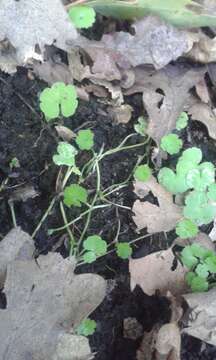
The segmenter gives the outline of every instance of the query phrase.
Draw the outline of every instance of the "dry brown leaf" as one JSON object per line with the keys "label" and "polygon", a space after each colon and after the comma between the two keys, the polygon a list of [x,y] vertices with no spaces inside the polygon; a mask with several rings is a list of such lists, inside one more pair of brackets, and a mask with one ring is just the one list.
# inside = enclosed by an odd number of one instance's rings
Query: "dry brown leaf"
{"label": "dry brown leaf", "polygon": [[35,189],[33,185],[25,185],[14,189],[10,196],[10,201],[16,202],[17,201],[22,201],[24,202],[31,198],[35,198],[35,197],[39,196],[39,194]]}
{"label": "dry brown leaf", "polygon": [[208,37],[208,36],[201,32],[199,34],[199,38],[194,43],[192,48],[186,55],[193,60],[204,64],[214,62],[216,61],[216,37],[212,39]]}
{"label": "dry brown leaf", "polygon": [[157,197],[159,204],[159,206],[151,203],[147,201],[136,200],[133,206],[132,210],[134,213],[133,219],[137,227],[138,231],[142,229],[147,227],[148,233],[154,233],[164,231],[166,232],[171,230],[175,227],[178,220],[180,220],[182,213],[181,207],[174,204],[172,195],[167,191],[159,184],[158,184],[156,179],[152,176],[149,180],[145,182],[141,182],[137,181],[134,184],[135,192],[139,197],[143,197],[151,191],[155,197]]}
{"label": "dry brown leaf", "polygon": [[209,104],[208,103],[210,102],[210,98],[207,85],[205,80],[204,78],[200,80],[196,85],[196,92],[199,97],[203,103]]}
{"label": "dry brown leaf", "polygon": [[121,106],[111,107],[113,108],[108,109],[108,111],[112,117],[115,122],[121,124],[127,124],[130,120],[132,116],[132,113],[133,109],[130,105],[126,104],[122,104]]}
{"label": "dry brown leaf", "polygon": [[216,346],[216,287],[207,292],[201,293],[191,293],[183,296],[190,307],[190,313],[187,326],[183,331],[189,335],[190,335],[200,339],[203,341]]}
{"label": "dry brown leaf", "polygon": [[175,258],[173,254],[171,247],[170,249],[157,252],[138,259],[129,259],[129,267],[131,279],[131,285],[132,291],[138,284],[146,294],[150,296],[154,294],[158,290],[165,295],[169,291],[174,295],[185,293],[187,289],[184,278],[187,271],[180,263],[177,267],[174,272],[172,269],[173,263]]}
{"label": "dry brown leaf", "polygon": [[[7,308],[0,311],[0,358],[10,360],[22,360],[28,358],[41,360],[46,359],[57,360],[68,359],[75,360],[79,359],[86,360],[90,358],[91,354],[87,339],[79,338],[70,333],[71,327],[76,327],[82,319],[86,317],[98,306],[105,296],[106,285],[104,280],[100,276],[91,274],[74,275],[73,271],[75,266],[75,259],[63,259],[60,254],[51,253],[37,258],[37,263],[34,259],[28,260],[16,260],[7,265],[7,275],[4,290],[7,300]],[[84,341],[84,350],[79,347],[83,345]],[[79,356],[84,352],[86,356]],[[73,352],[69,353],[73,347]]]}
{"label": "dry brown leaf", "polygon": [[76,137],[76,134],[70,129],[66,127],[61,125],[57,125],[56,127],[55,125],[55,128],[57,132],[59,137],[61,137],[64,141],[69,142],[74,138]]}
{"label": "dry brown leaf", "polygon": [[181,337],[179,327],[174,323],[170,323],[162,326],[159,331],[157,337],[156,345],[155,347],[157,351],[156,356],[156,360],[180,360]]}
{"label": "dry brown leaf", "polygon": [[31,58],[37,58],[39,57],[35,50],[35,46],[38,45],[42,53],[45,45],[52,45],[55,41],[55,46],[65,50],[69,49],[67,43],[75,40],[77,36],[77,32],[67,14],[61,1],[59,0],[42,0],[38,1],[32,0],[24,0],[20,1],[9,0],[1,2],[0,13],[1,22],[0,25],[0,41],[7,39],[16,50],[17,59],[21,63],[26,61]]}
{"label": "dry brown leaf", "polygon": [[12,230],[1,240],[0,245],[0,288],[4,287],[4,283],[6,275],[7,265],[16,259],[31,259],[34,251],[34,243],[31,237],[26,233],[22,231],[20,227],[17,227]]}
{"label": "dry brown leaf", "polygon": [[216,109],[212,109],[210,105],[202,103],[203,102],[197,102],[197,103],[191,106],[188,110],[189,115],[191,115],[191,120],[196,120],[201,122],[207,127],[209,135],[211,138],[216,139]]}
{"label": "dry brown leaf", "polygon": [[38,62],[34,61],[33,64],[33,70],[36,76],[38,77],[46,82],[51,85],[55,83],[56,82],[63,82],[67,84],[73,83],[73,78],[68,66],[60,62],[61,63],[54,62],[53,60],[49,59],[48,61],[44,62]]}

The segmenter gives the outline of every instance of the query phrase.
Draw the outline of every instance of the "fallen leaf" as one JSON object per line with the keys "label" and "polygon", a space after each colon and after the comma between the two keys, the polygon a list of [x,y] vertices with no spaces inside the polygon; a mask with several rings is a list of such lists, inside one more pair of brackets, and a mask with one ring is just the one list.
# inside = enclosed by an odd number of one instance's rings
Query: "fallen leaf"
{"label": "fallen leaf", "polygon": [[19,201],[23,201],[24,202],[31,198],[31,199],[36,197],[40,195],[39,194],[35,189],[34,186],[30,185],[25,185],[14,189],[10,196],[10,200],[8,201],[12,201],[14,202]]}
{"label": "fallen leaf", "polygon": [[136,359],[139,360],[154,360],[155,358],[155,344],[157,339],[157,335],[160,327],[159,324],[156,324],[150,332],[144,332],[142,341],[136,353]]}
{"label": "fallen leaf", "polygon": [[57,125],[56,127],[55,125],[55,128],[57,132],[59,137],[61,137],[64,141],[69,142],[76,137],[76,134],[70,129],[66,127],[61,125]]}
{"label": "fallen leaf", "polygon": [[156,356],[156,360],[180,360],[180,356],[181,340],[180,330],[176,323],[170,323],[162,326],[159,331],[157,337],[156,345],[155,347],[157,351]]}
{"label": "fallen leaf", "polygon": [[198,102],[190,107],[189,106],[188,112],[191,117],[192,120],[200,121],[201,122],[207,127],[209,135],[211,138],[216,139],[216,109],[212,109],[210,105],[200,102]]}
{"label": "fallen leaf", "polygon": [[0,9],[0,16],[1,20],[0,27],[0,41],[7,39],[16,50],[18,62],[22,63],[31,58],[38,58],[38,55],[35,50],[35,46],[38,45],[42,53],[46,44],[51,46],[54,42],[57,47],[65,50],[69,49],[67,43],[76,39],[77,35],[77,32],[67,14],[61,1],[59,0],[41,0],[38,2],[34,0],[24,0],[20,1],[8,0],[2,3]]}
{"label": "fallen leaf", "polygon": [[4,72],[11,74],[15,73],[17,69],[18,63],[16,57],[16,52],[15,50],[7,40],[3,40],[5,41],[0,41],[0,69]]}
{"label": "fallen leaf", "polygon": [[179,262],[176,269],[172,272],[173,263],[175,258],[173,254],[171,247],[170,249],[157,252],[138,259],[129,259],[129,268],[131,280],[131,289],[133,290],[138,284],[146,294],[150,296],[155,294],[156,290],[159,290],[161,294],[165,295],[169,291],[174,295],[178,295],[186,292],[188,289],[184,279],[187,271]]}
{"label": "fallen leaf", "polygon": [[32,239],[26,232],[22,231],[20,227],[16,227],[9,232],[0,242],[0,289],[4,286],[6,275],[7,265],[12,262],[16,259],[31,259],[35,248],[34,243]]}
{"label": "fallen leaf", "polygon": [[187,303],[190,308],[190,314],[188,320],[187,327],[183,331],[189,335],[197,338],[212,345],[216,346],[216,287],[207,292],[199,293],[193,293],[187,294],[183,296]]}
{"label": "fallen leaf", "polygon": [[134,340],[136,340],[142,336],[143,334],[143,329],[142,325],[138,322],[136,318],[132,318],[130,317],[124,319],[123,324],[124,337],[127,338]]}
{"label": "fallen leaf", "polygon": [[133,109],[130,105],[126,104],[122,104],[121,106],[118,106],[110,108],[108,111],[113,118],[114,121],[119,124],[127,124],[130,120],[132,116],[132,113]]}
{"label": "fallen leaf", "polygon": [[35,75],[46,82],[50,85],[54,84],[56,82],[64,82],[65,84],[69,84],[73,83],[73,78],[68,66],[60,62],[60,63],[55,62],[51,59],[47,60],[49,61],[42,62],[38,62],[34,61],[33,64],[33,70]]}
{"label": "fallen leaf", "polygon": [[[7,265],[7,275],[4,290],[7,300],[7,308],[0,311],[0,320],[1,324],[0,339],[0,358],[14,360],[22,360],[27,358],[44,360],[43,359],[63,360],[67,359],[74,360],[80,359],[85,360],[89,359],[91,355],[90,348],[87,348],[87,339],[74,337],[74,335],[69,332],[74,328],[98,306],[105,296],[106,283],[100,276],[91,274],[74,275],[75,260],[71,258],[63,259],[60,254],[52,253],[44,256],[42,255],[36,260],[16,260]],[[70,352],[72,348],[74,348],[71,354]],[[84,349],[79,347],[83,345]],[[85,356],[81,356],[84,352]]]}
{"label": "fallen leaf", "polygon": [[151,203],[148,201],[144,201],[136,200],[133,206],[132,210],[134,213],[133,219],[137,227],[137,231],[147,228],[148,233],[153,233],[165,231],[166,232],[171,230],[175,227],[177,222],[182,216],[182,212],[181,208],[173,203],[173,199],[172,195],[167,191],[159,184],[158,184],[156,179],[152,176],[148,181],[144,182],[136,181],[134,184],[134,191],[139,197],[143,197],[151,191],[158,200],[159,206]]}
{"label": "fallen leaf", "polygon": [[214,62],[216,61],[216,37],[212,38],[214,39],[208,37],[207,35],[200,31],[199,36],[199,40],[194,42],[192,49],[186,54],[187,56],[188,57],[194,61],[199,62],[204,64]]}
{"label": "fallen leaf", "polygon": [[208,103],[210,102],[210,98],[207,85],[205,80],[204,78],[200,80],[196,85],[196,92],[199,97],[203,103],[209,104]]}

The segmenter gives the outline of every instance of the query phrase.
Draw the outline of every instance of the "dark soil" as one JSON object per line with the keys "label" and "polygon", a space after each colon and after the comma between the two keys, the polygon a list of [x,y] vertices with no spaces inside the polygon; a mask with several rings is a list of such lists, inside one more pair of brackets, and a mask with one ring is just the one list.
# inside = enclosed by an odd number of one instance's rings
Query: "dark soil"
{"label": "dark soil", "polygon": [[[58,169],[52,162],[52,157],[56,149],[58,138],[53,125],[49,126],[43,122],[38,106],[38,96],[45,83],[28,79],[26,70],[21,69],[13,76],[0,75],[0,186],[7,178],[7,182],[0,194],[0,233],[2,238],[12,228],[13,224],[8,202],[16,189],[20,189],[27,185],[32,185],[39,195],[24,202],[20,201],[15,203],[15,211],[17,223],[24,230],[31,234],[37,225],[47,208],[56,191],[56,180],[58,173]],[[107,297],[91,317],[97,321],[97,331],[90,339],[92,351],[96,352],[96,360],[135,359],[136,351],[141,339],[134,341],[123,338],[123,319],[129,317],[135,317],[143,327],[144,331],[149,331],[157,323],[165,323],[169,320],[170,312],[168,300],[157,296],[147,297],[138,287],[131,293],[129,284],[128,263],[118,258],[114,252],[90,265],[78,267],[78,272],[95,272],[108,279]],[[105,106],[92,99],[89,104],[80,102],[79,109],[73,118],[65,120],[64,124],[75,131],[80,127],[91,127],[95,135],[95,150],[98,151],[103,144],[108,149],[116,146],[129,134],[133,131],[133,121],[125,126],[114,124],[111,118],[107,115]],[[119,240],[129,241],[137,237],[131,211],[113,206],[95,212],[88,230],[88,234],[100,234],[109,244],[116,235],[120,221],[120,229]],[[119,183],[127,178],[136,163],[138,155],[142,155],[144,149],[122,152],[106,158],[102,163],[101,168],[102,187],[105,188],[115,183]],[[48,237],[47,230],[53,227],[61,226],[63,222],[57,204],[37,234],[35,243],[39,253],[50,251],[65,232],[59,233]],[[216,348],[209,346],[205,346],[198,340],[183,335],[182,360],[212,360],[216,358]],[[206,157],[211,161],[215,159],[215,146],[208,138],[205,128],[194,122],[189,129],[191,139],[190,144],[201,144]],[[169,245],[162,236],[155,236],[151,242],[148,238],[134,246],[134,253],[136,257],[142,256]],[[109,200],[120,205],[131,207],[135,198],[131,185],[110,196]],[[128,99],[135,109],[134,118],[142,113],[141,96],[134,96]],[[10,169],[10,160],[15,157],[19,160],[20,168]],[[95,179],[91,176],[86,184],[90,191],[94,189]],[[81,231],[84,223],[80,222],[74,230],[77,234]],[[65,257],[68,252],[63,243],[59,250]],[[87,159],[88,155],[84,154],[78,159],[81,164]],[[71,210],[67,212],[69,218],[75,215],[77,210]],[[0,296],[0,307],[5,306],[4,296]],[[184,137],[188,139],[186,131]],[[172,239],[172,234],[167,238]]]}

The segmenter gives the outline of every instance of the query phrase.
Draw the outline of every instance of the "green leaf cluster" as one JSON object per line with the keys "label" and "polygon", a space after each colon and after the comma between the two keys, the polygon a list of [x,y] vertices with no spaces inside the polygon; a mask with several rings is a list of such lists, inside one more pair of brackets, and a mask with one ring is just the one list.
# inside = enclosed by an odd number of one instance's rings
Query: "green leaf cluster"
{"label": "green leaf cluster", "polygon": [[101,238],[100,236],[96,235],[91,235],[93,236],[89,236],[83,243],[83,247],[85,251],[84,255],[83,256],[83,261],[86,263],[90,263],[94,262],[97,258],[97,257],[105,255],[107,251],[107,245],[106,241]]}
{"label": "green leaf cluster", "polygon": [[43,112],[45,116],[47,121],[57,118],[61,113],[64,117],[68,117],[74,114],[77,108],[78,104],[76,89],[73,85],[66,85],[62,82],[57,82],[50,88],[48,87],[43,90],[40,95],[40,108],[42,112]]}
{"label": "green leaf cluster", "polygon": [[180,238],[185,239],[196,236],[198,234],[199,230],[197,225],[189,219],[183,219],[177,223],[176,229],[176,233]]}
{"label": "green leaf cluster", "polygon": [[86,337],[91,335],[95,332],[97,325],[95,321],[90,319],[91,318],[86,318],[88,319],[84,319],[76,329],[76,333],[79,335],[86,336]]}
{"label": "green leaf cluster", "polygon": [[191,288],[193,292],[207,291],[207,290],[215,285],[216,275],[216,255],[214,252],[203,247],[198,244],[194,243],[194,244],[186,246],[182,251],[180,256],[182,263],[190,270],[186,275],[186,282]]}
{"label": "green leaf cluster", "polygon": [[160,145],[161,149],[165,151],[171,155],[177,154],[180,150],[182,148],[183,144],[182,140],[177,136],[179,135],[173,134],[170,134],[163,136],[161,140],[161,144]]}
{"label": "green leaf cluster", "polygon": [[76,28],[83,28],[85,29],[91,27],[95,21],[96,15],[95,11],[93,8],[85,6],[78,5],[76,6],[72,6],[69,11],[69,15],[70,19]]}
{"label": "green leaf cluster", "polygon": [[64,204],[68,206],[69,207],[74,206],[81,207],[82,203],[86,203],[87,201],[88,194],[86,189],[83,187],[77,184],[71,184],[71,185],[66,187],[64,191]]}

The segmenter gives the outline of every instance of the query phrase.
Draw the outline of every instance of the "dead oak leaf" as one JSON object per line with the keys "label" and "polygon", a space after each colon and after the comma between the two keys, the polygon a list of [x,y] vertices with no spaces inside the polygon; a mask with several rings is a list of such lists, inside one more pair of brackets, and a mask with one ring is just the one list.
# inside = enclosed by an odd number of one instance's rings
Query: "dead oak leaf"
{"label": "dead oak leaf", "polygon": [[63,3],[59,0],[42,0],[38,1],[34,0],[24,0],[20,1],[9,0],[1,2],[0,13],[1,22],[0,23],[0,41],[7,39],[12,45],[16,49],[17,57],[20,63],[27,61],[29,58],[36,57],[35,46],[38,45],[42,53],[45,45],[49,45],[54,44],[65,51],[68,47],[67,43],[77,38],[77,32],[69,18],[67,13],[64,8]]}
{"label": "dead oak leaf", "polygon": [[194,120],[202,122],[207,128],[208,130],[209,136],[215,140],[216,138],[216,109],[212,109],[211,106],[202,102],[197,102],[197,103],[191,106],[188,110],[189,115],[191,115],[191,119]]}
{"label": "dead oak leaf", "polygon": [[[29,358],[41,360],[45,359],[58,360],[62,359],[85,360],[90,358],[90,348],[85,357],[80,357],[78,343],[76,347],[78,352],[73,356],[69,353],[64,356],[61,354],[61,348],[60,343],[69,344],[63,351],[68,352],[77,342],[70,333],[72,326],[76,327],[82,319],[86,317],[98,306],[105,296],[105,281],[99,276],[91,274],[74,275],[73,271],[75,266],[74,260],[69,259],[63,259],[60,254],[52,253],[45,256],[40,256],[37,261],[33,260],[18,260],[14,261],[7,266],[7,276],[4,290],[7,300],[7,308],[0,311],[0,358],[7,360],[21,360]],[[86,342],[85,345],[85,352],[86,354]]]}
{"label": "dead oak leaf", "polygon": [[177,222],[182,216],[182,211],[180,207],[173,203],[173,199],[171,194],[164,189],[160,184],[158,184],[156,179],[152,176],[148,181],[144,182],[136,181],[134,184],[135,192],[139,197],[143,197],[151,191],[158,200],[159,206],[151,203],[148,201],[144,201],[136,200],[133,206],[132,210],[134,213],[133,219],[137,227],[138,231],[142,229],[147,228],[148,233],[152,234],[153,233],[165,231],[166,232],[171,230],[175,227]]}

